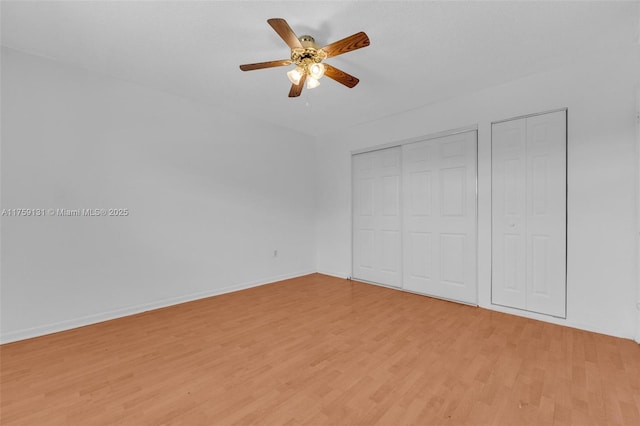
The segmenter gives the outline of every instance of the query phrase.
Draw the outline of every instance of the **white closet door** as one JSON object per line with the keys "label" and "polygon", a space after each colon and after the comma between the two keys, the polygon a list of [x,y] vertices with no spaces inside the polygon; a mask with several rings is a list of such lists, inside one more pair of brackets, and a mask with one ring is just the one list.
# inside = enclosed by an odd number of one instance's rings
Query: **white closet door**
{"label": "white closet door", "polygon": [[492,130],[492,302],[498,304],[561,317],[565,317],[566,285],[566,110],[494,124]]}
{"label": "white closet door", "polygon": [[527,231],[526,235],[528,258],[526,273],[527,289],[527,309],[533,311],[561,317],[565,317],[566,278],[566,117],[566,111],[553,113],[527,118],[527,163],[526,167],[527,219]]}
{"label": "white closet door", "polygon": [[353,274],[354,278],[397,287],[401,287],[401,218],[400,214],[401,176],[401,151],[399,147],[392,148],[354,155],[352,159],[353,163]]}
{"label": "white closet door", "polygon": [[410,144],[403,146],[403,187],[404,191],[403,214],[404,227],[403,236],[403,287],[408,290],[443,298],[475,304],[477,300],[476,271],[476,153],[477,138],[476,132],[472,131]]}
{"label": "white closet door", "polygon": [[526,144],[526,120],[522,119],[493,124],[492,129],[492,291],[492,303],[523,309],[526,309],[526,268],[525,264],[526,240],[525,215],[526,217],[525,184]]}

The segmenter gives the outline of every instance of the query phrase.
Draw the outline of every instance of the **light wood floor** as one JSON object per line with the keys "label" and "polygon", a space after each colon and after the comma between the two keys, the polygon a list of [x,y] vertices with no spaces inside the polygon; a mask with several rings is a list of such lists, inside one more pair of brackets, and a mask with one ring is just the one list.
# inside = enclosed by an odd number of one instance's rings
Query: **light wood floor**
{"label": "light wood floor", "polygon": [[455,425],[459,424],[538,425],[600,425],[611,424],[640,425],[640,346],[631,341],[568,328],[369,285],[315,274],[38,338],[0,346],[1,425],[149,425],[170,424],[193,425],[260,424],[284,425],[307,424]]}

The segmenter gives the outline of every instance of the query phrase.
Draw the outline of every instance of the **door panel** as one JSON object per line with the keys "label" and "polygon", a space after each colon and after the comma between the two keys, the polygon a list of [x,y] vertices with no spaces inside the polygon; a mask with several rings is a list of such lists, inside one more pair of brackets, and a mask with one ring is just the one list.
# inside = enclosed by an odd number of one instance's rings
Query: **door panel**
{"label": "door panel", "polygon": [[[506,233],[502,235],[503,239],[503,243],[501,248],[505,259],[502,263],[502,270],[497,270],[501,276],[495,277],[502,279],[503,286],[501,290],[509,292],[520,293],[523,297],[524,293],[524,287],[519,284],[523,281],[520,276],[524,270],[524,265],[521,261],[524,259],[522,251],[522,247],[524,247],[522,235]],[[524,307],[524,300],[521,305]]]}
{"label": "door panel", "polygon": [[465,256],[466,234],[440,234],[440,241],[441,265],[441,279],[445,284],[461,285],[465,285],[465,278],[464,274],[465,266]]}
{"label": "door panel", "polygon": [[534,235],[531,238],[531,288],[530,292],[535,295],[546,297],[550,297],[549,290],[549,240],[548,236]]}
{"label": "door panel", "polygon": [[525,168],[526,124],[524,120],[514,120],[492,125],[492,303],[526,310],[526,274],[524,258],[526,250],[525,221]]}
{"label": "door panel", "polygon": [[409,205],[405,208],[408,208],[411,215],[418,216],[431,216],[432,195],[431,176],[431,171],[418,171],[409,173],[409,178],[407,184],[409,187]]}
{"label": "door panel", "polygon": [[380,245],[379,250],[381,251],[380,262],[380,268],[383,273],[394,276],[400,273],[400,232],[397,230],[379,230],[380,240]]}
{"label": "door panel", "polygon": [[359,214],[362,216],[366,216],[373,217],[374,207],[373,203],[374,199],[374,180],[371,178],[362,178],[358,184],[359,188],[355,195],[358,199],[357,205],[358,203]]}
{"label": "door panel", "polygon": [[441,216],[465,216],[466,212],[465,206],[465,202],[467,198],[466,193],[466,167],[456,167],[454,168],[442,169],[440,181],[441,185],[440,192],[441,200]]}
{"label": "door panel", "polygon": [[530,260],[527,269],[527,309],[533,311],[561,317],[565,317],[566,284],[566,111],[557,112],[526,118],[527,134],[527,175],[526,192],[529,196],[530,201],[527,207],[527,226],[526,237]]}
{"label": "door panel", "polygon": [[359,229],[355,239],[357,246],[355,251],[358,255],[356,257],[356,263],[358,267],[365,270],[372,271],[374,267],[374,235],[375,231],[372,229]]}
{"label": "door panel", "polygon": [[381,208],[383,216],[399,217],[399,198],[400,192],[399,175],[382,176],[382,201]]}
{"label": "door panel", "polygon": [[475,304],[477,300],[476,277],[476,151],[477,137],[474,131],[403,145],[403,190],[405,202],[403,206],[403,288],[425,294]]}
{"label": "door panel", "polygon": [[410,277],[413,277],[427,281],[431,279],[432,275],[433,256],[432,251],[433,246],[432,239],[432,234],[428,232],[408,232],[409,244],[410,245],[408,254],[410,263],[409,268]]}
{"label": "door panel", "polygon": [[400,170],[401,152],[399,147],[354,155],[352,159],[353,168],[353,277],[359,279],[399,287],[401,283],[401,238],[400,225],[401,177]]}

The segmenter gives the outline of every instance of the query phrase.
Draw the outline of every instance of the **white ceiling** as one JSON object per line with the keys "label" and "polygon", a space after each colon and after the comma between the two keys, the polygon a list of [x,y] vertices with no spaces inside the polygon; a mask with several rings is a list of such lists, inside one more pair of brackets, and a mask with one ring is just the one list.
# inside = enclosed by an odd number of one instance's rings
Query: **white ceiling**
{"label": "white ceiling", "polygon": [[[605,51],[619,45],[636,43],[638,36],[638,2],[375,2],[367,1],[345,2],[275,2],[213,1],[35,2],[1,1],[2,44],[10,48],[44,56],[197,100],[244,115],[249,119],[259,119],[310,135],[319,135],[326,131],[372,120],[567,64],[584,55]],[[289,67],[243,72],[238,69],[239,64],[289,58],[289,49],[265,21],[273,17],[285,18],[296,33],[313,35],[320,46],[364,30],[371,39],[371,46],[326,61],[361,79],[360,84],[351,90],[325,77],[320,87],[293,99],[287,97],[290,84],[285,74]]]}

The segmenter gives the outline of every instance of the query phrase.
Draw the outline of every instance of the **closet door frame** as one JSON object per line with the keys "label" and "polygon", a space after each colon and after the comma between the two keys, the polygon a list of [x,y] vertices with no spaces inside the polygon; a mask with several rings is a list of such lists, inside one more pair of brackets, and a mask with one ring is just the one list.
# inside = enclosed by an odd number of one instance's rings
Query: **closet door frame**
{"label": "closet door frame", "polygon": [[[410,138],[378,145],[361,149],[353,150],[350,153],[351,181],[349,187],[349,212],[350,216],[349,239],[351,247],[350,252],[350,274],[348,279],[353,279],[353,263],[355,258],[354,253],[355,248],[353,235],[354,225],[354,209],[353,172],[353,156],[359,154],[416,143],[458,134],[463,133],[472,132],[476,132],[475,161],[475,186],[473,189],[475,193],[475,273],[476,299],[474,303],[452,300],[436,296],[426,295],[422,293],[418,293],[404,288],[404,283],[399,287],[385,285],[380,283],[363,280],[358,280],[366,283],[434,298],[452,301],[458,303],[474,306],[478,306],[479,290],[479,267],[478,263],[479,237],[479,224],[478,211],[479,205],[478,201],[479,149],[478,124],[448,130]],[[401,216],[400,229],[401,235],[404,231],[404,224]],[[401,262],[403,258],[403,243],[400,247]]]}
{"label": "closet door frame", "polygon": [[490,202],[491,208],[490,233],[491,237],[491,261],[490,292],[490,301],[491,305],[504,307],[521,311],[530,312],[541,315],[545,315],[557,318],[566,319],[568,314],[568,252],[569,248],[568,231],[568,222],[569,206],[568,202],[569,188],[569,125],[569,117],[568,108],[564,107],[545,111],[513,117],[491,122],[490,165],[491,169],[490,184],[493,189],[493,126],[501,123],[561,112],[565,112],[565,213],[564,217],[565,225],[565,236],[564,283],[565,301],[564,312],[564,316],[558,316],[532,311],[525,309],[516,307],[508,306],[493,302],[493,279],[494,275],[493,260],[493,254],[494,250],[493,243],[493,190],[491,192],[491,198]]}

